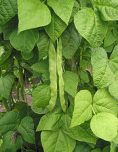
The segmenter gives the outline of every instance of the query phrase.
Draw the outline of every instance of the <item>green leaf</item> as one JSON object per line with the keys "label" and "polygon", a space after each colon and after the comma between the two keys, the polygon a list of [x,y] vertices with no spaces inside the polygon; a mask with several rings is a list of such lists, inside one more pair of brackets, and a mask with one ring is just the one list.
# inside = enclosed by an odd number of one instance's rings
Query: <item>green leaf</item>
{"label": "green leaf", "polygon": [[107,55],[106,51],[102,48],[97,48],[92,51],[91,60],[93,71],[93,78],[95,86],[100,87],[98,88],[103,88],[109,86],[112,82],[114,80],[114,76],[110,68]]}
{"label": "green leaf", "polygon": [[51,16],[50,12],[48,8],[44,3],[39,0],[35,0],[35,2],[34,4],[34,0],[18,0],[18,10],[19,26],[19,32],[26,30],[35,28],[48,25],[51,21]]}
{"label": "green leaf", "polygon": [[0,77],[0,96],[4,98],[8,99],[12,88],[12,86],[14,82],[14,77],[11,75],[7,75],[3,77]]}
{"label": "green leaf", "polygon": [[78,143],[77,144],[75,148],[74,152],[91,152],[91,147],[85,143],[80,143],[82,142]]}
{"label": "green leaf", "polygon": [[27,116],[28,117],[25,117],[22,119],[20,124],[18,128],[18,131],[26,142],[31,143],[33,144],[35,141],[34,126],[33,119],[31,117]]}
{"label": "green leaf", "polygon": [[63,116],[62,115],[61,121],[63,122],[61,122],[64,133],[65,133],[72,138],[78,141],[79,141],[95,144],[96,142],[96,137],[95,137],[90,129],[90,126],[87,124],[86,123],[82,125],[71,128],[70,129],[71,120],[70,116],[66,114]]}
{"label": "green leaf", "polygon": [[104,89],[101,89],[97,91],[94,96],[93,101],[93,106],[95,113],[104,112],[112,113],[113,114],[117,116],[118,111],[117,108],[118,110],[117,101],[112,97],[111,96],[108,91]]}
{"label": "green leaf", "polygon": [[[33,99],[32,104],[32,108],[34,111],[35,112],[37,113],[39,111],[40,113],[40,109],[42,109],[46,108],[47,104],[48,105],[50,98],[50,87],[47,85],[42,85],[38,86],[33,90],[32,95]],[[35,111],[35,107],[37,110]]]}
{"label": "green leaf", "polygon": [[91,93],[87,90],[82,90],[76,94],[74,104],[74,109],[72,118],[71,123],[71,127],[73,127],[81,124],[88,120],[92,117],[92,104],[91,106],[92,102],[92,97]]}
{"label": "green leaf", "polygon": [[0,2],[0,26],[5,24],[6,23],[12,18],[16,15],[17,11],[17,0],[3,0],[1,1]]}
{"label": "green leaf", "polygon": [[57,16],[58,16],[67,24],[68,24],[72,11],[74,4],[74,0],[65,0],[61,1],[61,0],[60,1],[54,0],[48,0],[48,5],[53,9]]}
{"label": "green leaf", "polygon": [[79,11],[78,12],[75,16],[74,21],[76,27],[79,33],[89,42],[92,47],[97,47],[101,45],[104,38],[106,34],[107,30],[107,28],[106,23],[101,20],[98,15],[94,13],[94,11],[90,8],[85,8],[87,9],[83,9]]}
{"label": "green leaf", "polygon": [[38,73],[39,74],[44,74],[45,73],[46,75],[46,72],[48,76],[49,74],[49,68],[48,70],[49,66],[48,61],[46,60],[40,60],[40,61],[32,65],[31,67],[33,71]]}
{"label": "green leaf", "polygon": [[54,42],[59,38],[66,28],[67,27],[65,23],[57,16],[56,15],[54,12],[52,15],[52,19],[50,24],[49,25],[45,27],[45,30],[53,42]]}
{"label": "green leaf", "polygon": [[95,135],[100,138],[107,141],[111,141],[116,137],[118,128],[118,121],[117,117],[116,117],[112,114],[105,112],[101,112],[94,116],[93,117],[90,124],[92,130]]}
{"label": "green leaf", "polygon": [[37,30],[30,30],[24,31],[19,34],[18,34],[17,30],[14,30],[10,36],[10,42],[15,49],[22,52],[30,53],[33,49],[36,44],[37,40],[38,42],[38,35],[39,37],[38,32]]}
{"label": "green leaf", "polygon": [[3,146],[2,144],[4,151],[5,149],[5,152],[8,152],[6,151],[10,152],[15,152],[22,147],[23,141],[21,136],[17,135],[17,132],[9,131],[8,133],[3,136]]}
{"label": "green leaf", "polygon": [[91,151],[92,152],[102,152],[100,148],[97,148]]}
{"label": "green leaf", "polygon": [[109,62],[110,67],[113,72],[114,72],[118,71],[118,46],[117,44],[114,48],[114,49],[110,57]]}
{"label": "green leaf", "polygon": [[59,125],[59,121],[62,115],[62,114],[56,111],[57,112],[54,112],[46,114],[42,117],[41,118],[37,128],[37,131],[42,131],[49,130],[56,131],[60,126]]}
{"label": "green leaf", "polygon": [[10,56],[12,52],[11,48],[6,46],[0,46],[0,65],[3,65],[5,62]]}
{"label": "green leaf", "polygon": [[20,122],[20,120],[19,113],[14,111],[9,111],[11,112],[7,112],[0,120],[0,135],[3,134],[4,134],[9,131],[11,130],[15,130],[18,126]]}
{"label": "green leaf", "polygon": [[102,17],[105,21],[109,21],[118,20],[118,1],[117,0],[113,1],[115,0],[92,0],[94,5],[95,5],[95,6],[100,12],[102,16]]}
{"label": "green leaf", "polygon": [[117,145],[113,143],[111,143],[110,148],[110,152],[116,152],[118,147],[118,145]]}
{"label": "green leaf", "polygon": [[118,80],[114,81],[109,87],[109,91],[112,96],[117,99],[118,99]]}
{"label": "green leaf", "polygon": [[80,57],[80,66],[81,70],[86,71],[90,71],[91,73],[91,50],[89,48],[85,48],[87,49],[81,50]]}
{"label": "green leaf", "polygon": [[73,151],[75,147],[76,141],[71,138],[67,135],[60,129],[61,130],[54,131],[56,132],[52,131],[43,131],[41,134],[41,141],[43,146],[44,152],[58,152],[56,151],[61,152],[71,152]]}
{"label": "green leaf", "polygon": [[66,71],[66,73],[65,71],[63,75],[65,87],[65,91],[73,97],[75,97],[76,93],[77,93],[78,79],[78,75],[75,73],[70,71]]}
{"label": "green leaf", "polygon": [[108,31],[104,40],[104,47],[107,47],[113,44],[116,40],[116,39],[111,30],[108,30]]}
{"label": "green leaf", "polygon": [[63,51],[63,55],[65,58],[70,59],[73,57],[79,46],[81,41],[81,37],[80,36],[76,30],[73,24],[71,24],[64,32],[62,35],[62,43],[63,49],[62,47]]}
{"label": "green leaf", "polygon": [[45,32],[41,31],[40,33],[39,31],[39,38],[37,44],[37,45],[39,52],[39,59],[43,59],[43,58],[48,56],[49,44],[49,38],[47,34]]}

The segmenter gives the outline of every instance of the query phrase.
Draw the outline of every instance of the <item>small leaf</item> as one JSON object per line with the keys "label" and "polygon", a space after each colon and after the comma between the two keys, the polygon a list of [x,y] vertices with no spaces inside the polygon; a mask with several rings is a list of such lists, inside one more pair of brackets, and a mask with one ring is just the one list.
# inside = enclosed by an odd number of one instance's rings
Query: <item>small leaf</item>
{"label": "small leaf", "polygon": [[39,74],[45,74],[49,75],[49,68],[48,70],[49,66],[48,61],[46,60],[40,60],[40,61],[32,65],[31,67],[33,71]]}
{"label": "small leaf", "polygon": [[54,42],[59,38],[66,28],[67,27],[65,23],[57,16],[56,15],[55,13],[52,13],[52,17],[51,22],[48,26],[45,27],[46,34],[47,33],[53,42]]}
{"label": "small leaf", "polygon": [[26,30],[35,28],[48,25],[51,21],[51,16],[50,12],[48,8],[44,3],[39,0],[35,0],[35,2],[34,4],[34,0],[18,0],[18,10],[19,26],[19,32]]}
{"label": "small leaf", "polygon": [[3,134],[7,133],[9,130],[15,130],[18,126],[20,122],[20,120],[19,113],[18,113],[14,111],[9,111],[11,112],[7,112],[0,120],[0,135]]}
{"label": "small leaf", "polygon": [[118,45],[116,45],[110,57],[109,62],[110,67],[113,72],[114,72],[118,71]]}
{"label": "small leaf", "polygon": [[78,75],[75,73],[70,71],[66,71],[65,73],[64,71],[63,77],[64,77],[65,91],[73,97],[75,97],[76,93],[77,93],[78,79]]}
{"label": "small leaf", "polygon": [[67,24],[68,24],[72,11],[74,4],[74,0],[62,0],[64,1],[60,0],[61,1],[53,0],[48,0],[48,5],[53,9],[57,16],[58,16]]}
{"label": "small leaf", "polygon": [[[35,112],[37,113],[38,110],[40,113],[40,109],[44,108],[42,109],[46,108],[47,104],[48,105],[50,98],[50,87],[47,85],[41,85],[39,86],[38,86],[33,90],[32,95],[33,99],[32,104],[32,108],[34,111]],[[37,107],[37,111],[35,111],[35,107],[36,109]]]}
{"label": "small leaf", "polygon": [[76,30],[73,24],[71,24],[64,32],[62,35],[62,44],[63,48],[62,46],[63,52],[63,56],[68,59],[71,59],[73,57],[79,46],[81,41],[81,37],[80,36]]}
{"label": "small leaf", "polygon": [[116,117],[112,114],[105,112],[101,112],[103,113],[98,113],[97,115],[93,116],[93,117],[90,124],[92,130],[95,135],[100,138],[107,141],[111,141],[116,137],[118,128],[118,121],[117,117]]}
{"label": "small leaf", "polygon": [[19,124],[18,130],[21,135],[26,142],[31,143],[33,144],[35,141],[34,126],[33,119],[31,117],[27,116],[28,117],[24,117],[21,121],[20,126]]}
{"label": "small leaf", "polygon": [[91,152],[91,148],[88,144],[84,143],[78,142],[76,145],[74,152]]}
{"label": "small leaf", "polygon": [[81,124],[88,120],[92,117],[92,104],[91,106],[92,102],[92,97],[91,93],[87,90],[82,90],[76,94],[74,104],[74,109],[72,118],[71,123],[71,127],[73,127]]}
{"label": "small leaf", "polygon": [[4,77],[0,77],[0,96],[4,98],[8,99],[12,88],[12,86],[14,82],[14,77],[11,75],[7,75]]}
{"label": "small leaf", "polygon": [[59,121],[62,115],[61,113],[57,112],[53,112],[51,113],[45,114],[40,120],[39,125],[38,123],[37,131],[43,131],[48,130],[57,131],[55,130],[59,129],[60,125],[59,127]]}
{"label": "small leaf", "polygon": [[43,59],[44,57],[48,56],[49,44],[49,38],[47,34],[45,32],[41,31],[40,33],[39,31],[39,38],[37,44],[37,45],[39,52],[39,59]]}
{"label": "small leaf", "polygon": [[17,11],[17,1],[15,0],[4,0],[0,1],[0,26],[5,24],[6,23],[12,18],[16,15]]}

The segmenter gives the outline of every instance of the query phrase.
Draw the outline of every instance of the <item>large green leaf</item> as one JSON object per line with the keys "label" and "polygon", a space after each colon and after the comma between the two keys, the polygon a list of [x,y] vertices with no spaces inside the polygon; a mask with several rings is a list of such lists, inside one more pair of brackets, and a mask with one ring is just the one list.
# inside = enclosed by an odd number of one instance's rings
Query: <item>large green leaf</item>
{"label": "large green leaf", "polygon": [[72,118],[71,123],[71,127],[73,127],[81,124],[88,120],[92,117],[92,104],[91,106],[92,102],[92,97],[91,93],[87,90],[82,90],[76,94],[74,104],[74,109]]}
{"label": "large green leaf", "polygon": [[111,141],[116,137],[118,128],[118,121],[117,117],[116,117],[112,114],[105,112],[101,112],[94,116],[93,117],[90,124],[92,130],[94,134],[98,137],[107,141]]}
{"label": "large green leaf", "polygon": [[15,49],[20,51],[25,52],[27,53],[32,51],[38,40],[38,31],[36,30],[30,30],[24,31],[19,34],[18,34],[17,30],[14,30],[10,36],[10,42]]}
{"label": "large green leaf", "polygon": [[71,128],[70,129],[71,120],[70,116],[66,114],[62,116],[61,121],[63,122],[61,122],[64,133],[65,133],[72,138],[78,141],[79,141],[95,144],[96,142],[96,138],[93,134],[90,128],[89,124],[86,123],[82,125]]}
{"label": "large green leaf", "polygon": [[118,20],[118,1],[116,0],[92,0],[94,5],[95,5],[95,6],[100,12],[104,20],[107,21]]}
{"label": "large green leaf", "polygon": [[3,134],[4,134],[10,130],[15,130],[18,126],[20,122],[20,120],[19,113],[14,111],[9,111],[11,112],[7,112],[0,120],[0,135]]}
{"label": "large green leaf", "polygon": [[65,87],[65,91],[73,97],[75,97],[76,93],[77,93],[78,79],[78,75],[75,73],[70,71],[66,71],[66,73],[65,71],[63,75]]}
{"label": "large green leaf", "polygon": [[45,30],[53,42],[54,42],[58,39],[56,38],[59,38],[63,32],[66,28],[67,27],[65,23],[54,13],[53,12],[51,22],[47,27],[46,25]]}
{"label": "large green leaf", "polygon": [[68,24],[72,11],[74,4],[74,0],[66,0],[60,1],[62,0],[58,1],[60,0],[48,0],[48,4],[51,8],[52,6],[52,8],[57,15],[67,24]]}
{"label": "large green leaf", "polygon": [[12,18],[16,15],[17,11],[17,0],[1,0],[0,3],[0,26],[5,24],[6,23]]}
{"label": "large green leaf", "polygon": [[54,131],[56,132],[52,131],[43,131],[41,134],[41,141],[43,146],[44,152],[58,152],[56,151],[61,152],[72,152],[74,150],[76,143],[76,141],[75,140],[71,138],[67,135],[60,129],[61,130]]}
{"label": "large green leaf", "polygon": [[11,75],[7,75],[3,77],[0,77],[0,96],[4,98],[8,99],[12,88],[12,86],[14,82],[14,77]]}
{"label": "large green leaf", "polygon": [[103,40],[105,36],[107,31],[107,27],[105,22],[104,22],[99,18],[98,14],[95,14],[93,10],[90,8],[85,8],[87,9],[83,9],[79,11],[78,12],[75,16],[74,21],[76,27],[79,33],[89,42],[92,47],[97,47],[101,45]]}
{"label": "large green leaf", "polygon": [[10,152],[15,152],[22,147],[23,142],[22,137],[18,135],[17,137],[17,132],[10,131],[4,135],[3,138],[3,145],[2,145],[5,152],[9,151]]}
{"label": "large green leaf", "polygon": [[50,98],[50,87],[47,85],[42,85],[38,86],[33,90],[32,95],[33,99],[32,104],[32,109],[36,112],[40,112],[40,110],[46,108],[47,104],[48,105]]}
{"label": "large green leaf", "polygon": [[100,87],[98,88],[103,88],[109,86],[112,82],[114,79],[114,75],[110,68],[107,55],[106,51],[102,48],[96,48],[98,49],[94,49],[92,52],[91,60],[93,71],[93,78],[95,86]]}
{"label": "large green leaf", "polygon": [[108,91],[104,89],[99,89],[101,90],[98,90],[94,96],[93,101],[93,106],[95,113],[104,112],[106,112],[114,114],[117,116],[118,110],[117,101],[112,97],[111,96],[108,92]]}
{"label": "large green leaf", "polygon": [[79,46],[81,41],[81,37],[76,30],[73,24],[71,24],[64,32],[62,35],[62,43],[63,49],[62,47],[63,51],[63,56],[68,59],[71,59],[73,57]]}
{"label": "large green leaf", "polygon": [[19,26],[19,32],[26,30],[35,28],[47,25],[51,22],[51,16],[50,12],[48,8],[44,3],[39,0],[35,0],[35,3],[34,0],[18,0],[18,10]]}
{"label": "large green leaf", "polygon": [[33,120],[31,117],[27,116],[28,117],[25,117],[22,119],[20,124],[18,128],[18,131],[26,142],[31,143],[33,144],[35,141],[34,127]]}

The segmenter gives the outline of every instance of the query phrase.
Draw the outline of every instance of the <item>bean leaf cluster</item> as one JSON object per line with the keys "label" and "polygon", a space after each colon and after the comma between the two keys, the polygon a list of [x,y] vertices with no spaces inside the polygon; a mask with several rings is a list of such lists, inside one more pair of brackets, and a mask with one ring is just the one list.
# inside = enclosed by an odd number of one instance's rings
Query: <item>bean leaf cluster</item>
{"label": "bean leaf cluster", "polygon": [[118,0],[0,0],[0,151],[3,152],[118,152]]}

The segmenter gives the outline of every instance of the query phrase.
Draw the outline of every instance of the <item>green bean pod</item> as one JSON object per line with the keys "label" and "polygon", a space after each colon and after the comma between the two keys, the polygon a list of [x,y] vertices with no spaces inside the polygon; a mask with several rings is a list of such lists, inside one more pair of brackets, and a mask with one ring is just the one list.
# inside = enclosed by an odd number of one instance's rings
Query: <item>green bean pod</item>
{"label": "green bean pod", "polygon": [[57,98],[57,72],[56,59],[57,61],[56,56],[56,52],[53,44],[50,40],[49,51],[49,66],[50,80],[50,86],[51,96],[48,107],[47,107],[51,112],[55,106]]}
{"label": "green bean pod", "polygon": [[63,111],[65,112],[66,110],[66,105],[64,95],[64,83],[63,76],[62,61],[62,44],[61,39],[60,39],[57,45],[57,71],[59,79],[59,93],[60,103]]}

